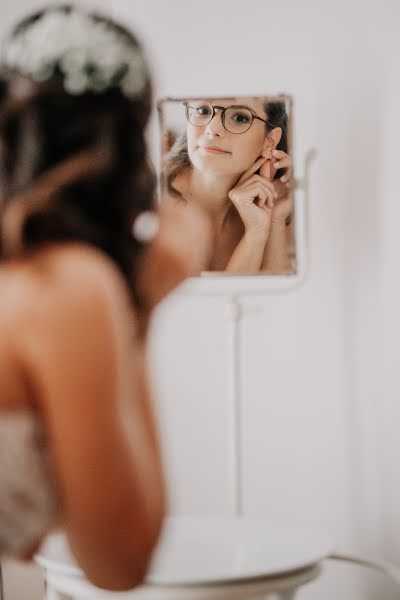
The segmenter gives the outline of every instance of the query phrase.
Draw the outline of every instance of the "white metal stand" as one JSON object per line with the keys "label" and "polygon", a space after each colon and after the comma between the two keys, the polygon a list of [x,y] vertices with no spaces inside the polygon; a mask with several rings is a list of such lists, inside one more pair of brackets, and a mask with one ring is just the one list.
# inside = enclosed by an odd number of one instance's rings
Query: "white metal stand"
{"label": "white metal stand", "polygon": [[287,280],[281,288],[277,286],[266,291],[245,290],[241,293],[233,294],[228,301],[228,315],[229,319],[228,338],[228,367],[229,391],[228,395],[230,408],[229,419],[229,456],[230,486],[231,490],[230,497],[231,513],[236,516],[242,516],[244,511],[243,488],[243,476],[241,414],[242,409],[241,388],[241,324],[245,315],[251,313],[263,313],[263,306],[249,307],[244,306],[241,300],[242,296],[264,296],[270,293],[283,293],[296,289],[304,283],[306,275],[308,240],[309,173],[311,164],[316,156],[316,151],[312,149],[306,154],[303,180],[295,180],[295,189],[303,191],[303,206],[301,222],[297,223],[296,234],[302,241],[303,247],[299,249],[301,256],[301,275],[296,281],[295,286],[288,286]]}

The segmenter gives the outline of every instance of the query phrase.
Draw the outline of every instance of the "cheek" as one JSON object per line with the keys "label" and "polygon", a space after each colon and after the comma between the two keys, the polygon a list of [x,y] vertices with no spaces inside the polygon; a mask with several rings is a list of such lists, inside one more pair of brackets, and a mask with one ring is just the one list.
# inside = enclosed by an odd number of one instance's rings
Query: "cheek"
{"label": "cheek", "polygon": [[256,132],[251,132],[251,135],[247,136],[243,133],[243,138],[237,144],[234,155],[237,161],[237,163],[243,171],[249,168],[257,159],[261,154],[266,136],[262,133]]}
{"label": "cheek", "polygon": [[188,126],[187,131],[187,141],[189,158],[193,158],[192,157],[194,150],[198,144],[198,139],[199,135],[198,128],[196,128]]}
{"label": "cheek", "polygon": [[202,129],[195,127],[189,125],[187,129],[187,143],[189,160],[193,166],[201,170],[202,168],[202,161],[198,154],[197,150],[199,143],[199,137],[200,139]]}

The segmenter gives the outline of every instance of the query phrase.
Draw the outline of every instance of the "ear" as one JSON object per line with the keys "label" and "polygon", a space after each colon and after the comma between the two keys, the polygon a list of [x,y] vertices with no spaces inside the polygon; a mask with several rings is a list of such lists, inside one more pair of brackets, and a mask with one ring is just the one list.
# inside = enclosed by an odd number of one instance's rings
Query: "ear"
{"label": "ear", "polygon": [[268,132],[265,138],[263,149],[263,151],[267,151],[266,152],[274,150],[276,148],[280,141],[282,136],[282,129],[279,127],[277,127]]}

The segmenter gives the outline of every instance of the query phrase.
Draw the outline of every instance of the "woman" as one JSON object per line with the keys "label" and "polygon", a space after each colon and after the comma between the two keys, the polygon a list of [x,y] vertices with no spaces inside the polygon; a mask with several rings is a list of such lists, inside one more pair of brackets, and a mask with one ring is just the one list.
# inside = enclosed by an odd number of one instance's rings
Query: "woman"
{"label": "woman", "polygon": [[186,103],[187,130],[185,134],[177,139],[167,156],[165,163],[167,194],[203,209],[210,218],[213,226],[214,244],[204,269],[249,274],[265,271],[274,274],[293,273],[293,229],[291,221],[292,204],[289,187],[291,162],[288,153],[286,104],[282,101],[265,103],[264,98],[235,98],[237,99],[193,100]]}
{"label": "woman", "polygon": [[77,560],[93,584],[113,590],[129,589],[141,581],[158,538],[165,507],[165,495],[159,447],[151,404],[145,358],[148,321],[154,307],[181,279],[197,270],[203,260],[204,246],[192,247],[191,238],[207,239],[207,226],[198,216],[165,205],[158,218],[153,214],[154,178],[146,158],[144,133],[151,105],[150,78],[140,46],[131,34],[110,20],[67,5],[45,9],[21,22],[7,38],[0,81],[0,181],[1,185],[0,338],[0,555],[31,557],[46,534],[54,527],[64,527]]}

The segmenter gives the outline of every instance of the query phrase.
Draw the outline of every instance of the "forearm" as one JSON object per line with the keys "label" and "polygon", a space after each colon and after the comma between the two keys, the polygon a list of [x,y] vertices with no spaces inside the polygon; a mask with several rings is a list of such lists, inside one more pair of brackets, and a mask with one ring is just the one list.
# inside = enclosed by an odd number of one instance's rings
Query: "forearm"
{"label": "forearm", "polygon": [[261,267],[265,248],[268,236],[264,234],[257,234],[246,231],[232,255],[225,270],[227,272],[238,274],[251,274],[258,273]]}
{"label": "forearm", "polygon": [[[106,480],[93,491],[80,499],[80,511],[68,515],[66,527],[72,549],[87,576],[95,585],[114,590],[124,590],[140,584],[147,569],[154,548],[159,536],[165,511],[165,486],[159,453],[155,446],[153,423],[149,422],[148,415],[143,409],[145,398],[138,398],[134,405],[128,402],[121,408],[119,437],[107,451],[103,449],[102,454],[106,455],[109,468]],[[100,455],[99,462],[106,460]]]}
{"label": "forearm", "polygon": [[143,342],[143,346],[140,352],[140,357],[139,362],[142,375],[139,385],[140,389],[139,399],[145,424],[152,450],[153,450],[155,459],[161,467],[162,462],[161,457],[159,434],[156,415],[155,414],[150,383],[150,378],[148,374],[147,345],[147,339]]}
{"label": "forearm", "polygon": [[292,243],[289,229],[285,223],[272,223],[269,237],[265,248],[265,252],[262,261],[262,270],[267,271],[272,274],[282,274],[291,272],[292,268],[291,249],[291,245]]}

